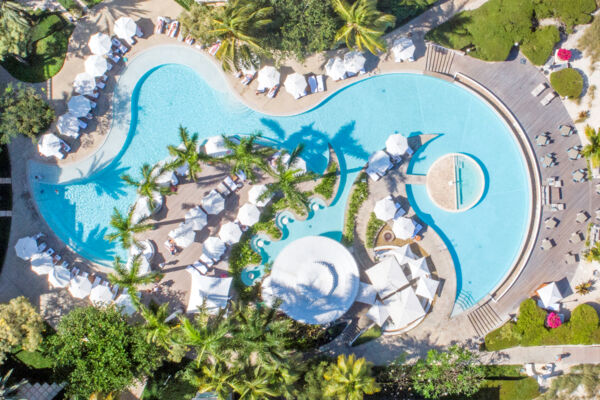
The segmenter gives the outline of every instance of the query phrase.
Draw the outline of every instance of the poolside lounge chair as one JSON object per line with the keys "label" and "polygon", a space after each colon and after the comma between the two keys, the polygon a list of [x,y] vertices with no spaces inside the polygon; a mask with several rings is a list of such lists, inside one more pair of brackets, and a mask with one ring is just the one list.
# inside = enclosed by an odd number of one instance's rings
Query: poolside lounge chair
{"label": "poolside lounge chair", "polygon": [[565,209],[565,204],[563,203],[550,203],[551,211],[561,211]]}
{"label": "poolside lounge chair", "polygon": [[235,192],[240,186],[241,188],[241,184],[238,186],[230,176],[228,176],[224,178],[223,183],[233,192]]}
{"label": "poolside lounge chair", "polygon": [[277,94],[278,90],[280,86],[278,83],[277,85],[276,85],[270,89],[268,93],[267,92],[267,97],[272,98],[274,98]]}
{"label": "poolside lounge chair", "polygon": [[373,171],[367,170],[366,172],[369,177],[370,178],[374,181],[377,181],[382,178],[381,177],[380,175]]}
{"label": "poolside lounge chair", "polygon": [[48,248],[45,252],[48,256],[52,257],[54,255],[55,251],[52,247]]}
{"label": "poolside lounge chair", "polygon": [[322,92],[326,90],[324,80],[324,76],[322,75],[318,75],[316,76],[317,84],[317,90],[318,92]]}
{"label": "poolside lounge chair", "polygon": [[209,257],[206,254],[202,253],[200,257],[200,261],[206,265],[206,266],[211,267],[213,264],[214,266],[214,261]]}
{"label": "poolside lounge chair", "polygon": [[554,243],[548,238],[544,238],[546,239],[543,239],[540,248],[545,251],[551,249],[553,246],[554,248]]}
{"label": "poolside lounge chair", "polygon": [[107,83],[108,77],[105,73],[104,75],[103,75],[98,78],[100,81],[101,82],[105,83],[106,81]]}
{"label": "poolside lounge chair", "polygon": [[139,24],[137,27],[135,36],[139,37],[137,38],[142,38],[144,36],[143,33],[143,32],[139,26]]}
{"label": "poolside lounge chair", "polygon": [[545,89],[547,86],[545,82],[541,83],[532,90],[531,93],[534,97],[536,97],[542,93]]}
{"label": "poolside lounge chair", "polygon": [[104,89],[106,85],[104,82],[100,81],[101,82],[97,82],[96,87],[99,89]]}
{"label": "poolside lounge chair", "polygon": [[224,197],[230,196],[229,195],[233,192],[222,182],[220,182],[217,187],[218,192]]}
{"label": "poolside lounge chair", "polygon": [[185,43],[189,45],[193,45],[195,43],[195,39],[190,35],[188,35],[185,39]]}
{"label": "poolside lounge chair", "polygon": [[118,38],[114,37],[111,38],[111,42],[113,46],[113,47],[117,48],[122,45],[122,44]]}
{"label": "poolside lounge chair", "polygon": [[256,75],[256,73],[252,74],[246,74],[242,80],[241,83],[246,86],[250,84]]}
{"label": "poolside lounge chair", "polygon": [[563,186],[563,181],[558,178],[560,177],[548,177],[547,180],[548,185],[554,187],[559,188]]}
{"label": "poolside lounge chair", "polygon": [[118,52],[114,52],[114,53],[108,55],[109,59],[114,63],[116,64],[121,60],[121,56]]}
{"label": "poolside lounge chair", "polygon": [[558,224],[559,221],[555,218],[553,217],[549,217],[551,218],[546,218],[545,223],[545,228],[547,229],[551,229],[555,228]]}
{"label": "poolside lounge chair", "polygon": [[155,29],[155,33],[157,34],[161,34],[164,33],[165,26],[166,24],[166,20],[164,17],[158,16],[157,19],[157,24]]}
{"label": "poolside lounge chair", "polygon": [[172,21],[170,25],[169,24],[168,36],[173,38],[177,35],[179,27],[179,22],[175,20],[176,21]]}
{"label": "poolside lounge chair", "polygon": [[221,42],[216,42],[218,43],[213,44],[210,48],[208,52],[211,56],[214,56],[218,50],[221,44]]}
{"label": "poolside lounge chair", "polygon": [[573,127],[572,127],[568,125],[560,125],[559,128],[559,130],[562,136],[567,137],[572,135],[574,131]]}
{"label": "poolside lounge chair", "polygon": [[102,280],[100,276],[96,275],[96,276],[92,284],[92,288],[93,288],[101,284]]}
{"label": "poolside lounge chair", "polygon": [[317,81],[314,75],[312,75],[308,77],[308,84],[310,88],[310,92],[312,93],[316,93],[317,91]]}
{"label": "poolside lounge chair", "polygon": [[557,95],[553,90],[552,92],[548,93],[540,102],[543,106],[545,106],[549,104]]}

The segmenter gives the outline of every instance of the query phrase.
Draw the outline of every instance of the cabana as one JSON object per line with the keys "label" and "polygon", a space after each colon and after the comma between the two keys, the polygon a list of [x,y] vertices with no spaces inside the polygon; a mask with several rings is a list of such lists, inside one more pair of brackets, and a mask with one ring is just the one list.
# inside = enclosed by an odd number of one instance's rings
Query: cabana
{"label": "cabana", "polygon": [[408,287],[394,294],[384,301],[386,308],[390,314],[390,317],[393,322],[393,326],[385,326],[389,330],[393,329],[395,330],[400,329],[405,327],[426,315],[426,313],[422,305],[412,287]]}
{"label": "cabana", "polygon": [[383,299],[400,289],[404,287],[409,283],[400,265],[395,257],[386,257],[374,266],[365,271],[371,281],[373,286],[379,295],[379,297]]}
{"label": "cabana", "polygon": [[187,308],[187,313],[194,313],[199,311],[204,306],[210,314],[215,314],[221,309],[227,308],[227,303],[230,297],[229,293],[232,281],[232,277],[220,278],[203,275],[194,267],[188,266],[186,269],[191,276],[191,283],[190,296]]}

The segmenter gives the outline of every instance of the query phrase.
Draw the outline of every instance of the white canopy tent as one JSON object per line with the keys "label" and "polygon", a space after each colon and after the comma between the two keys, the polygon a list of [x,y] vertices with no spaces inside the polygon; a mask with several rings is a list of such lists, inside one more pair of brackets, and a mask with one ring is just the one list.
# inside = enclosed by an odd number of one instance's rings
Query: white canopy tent
{"label": "white canopy tent", "polygon": [[296,99],[306,95],[307,94],[306,90],[307,84],[306,78],[302,75],[297,73],[292,73],[286,77],[284,84],[286,91],[292,95]]}
{"label": "white canopy tent", "polygon": [[69,112],[76,117],[83,117],[87,115],[90,111],[92,107],[92,102],[84,96],[78,95],[79,96],[74,96],[69,100],[68,105]]}
{"label": "white canopy tent", "polygon": [[219,231],[218,235],[221,240],[225,243],[229,245],[236,243],[238,243],[242,235],[242,231],[239,225],[233,222],[229,222],[223,225],[222,225]]}
{"label": "white canopy tent", "polygon": [[359,287],[358,267],[352,255],[345,247],[335,240],[321,236],[308,236],[296,240],[285,247],[279,254],[273,264],[271,275],[262,282],[262,299],[271,306],[277,298],[282,299],[280,309],[292,318],[303,323],[316,324],[324,324],[335,320],[345,313],[355,301]]}
{"label": "white canopy tent", "polygon": [[37,253],[32,255],[30,259],[32,269],[35,274],[40,275],[45,275],[50,273],[54,270],[54,266],[52,257],[45,253]]}
{"label": "white canopy tent", "polygon": [[355,301],[371,305],[375,303],[377,292],[374,287],[370,284],[361,281],[359,286],[359,290]]}
{"label": "white canopy tent", "polygon": [[186,312],[191,313],[198,312],[204,305],[209,313],[216,314],[219,310],[227,307],[227,303],[230,297],[229,293],[233,277],[219,278],[200,274],[198,270],[191,266],[187,266],[186,270],[192,276],[191,283],[190,296]]}
{"label": "white canopy tent", "polygon": [[79,138],[79,130],[80,128],[79,123],[79,119],[70,112],[60,116],[57,121],[56,127],[60,134],[66,136],[74,138]]}
{"label": "white canopy tent", "polygon": [[271,66],[264,66],[258,73],[258,79],[257,77],[258,85],[258,90],[270,89],[280,83],[280,74],[275,67]]}
{"label": "white canopy tent", "polygon": [[156,250],[152,242],[148,239],[139,242],[139,247],[134,244],[129,250],[129,255],[132,257],[141,254],[148,262],[151,261],[155,254]]}
{"label": "white canopy tent", "polygon": [[351,75],[355,75],[361,73],[361,74],[365,72],[365,67],[366,59],[362,53],[357,51],[352,51],[344,54],[344,65],[346,72]]}
{"label": "white canopy tent", "polygon": [[55,135],[51,133],[42,135],[38,143],[38,150],[41,155],[47,157],[55,157],[61,159],[65,157],[61,151],[62,145],[61,140]]}
{"label": "white canopy tent", "polygon": [[70,281],[68,289],[72,296],[79,299],[82,299],[90,295],[92,289],[92,285],[88,278],[80,275],[73,277]]}
{"label": "white canopy tent", "polygon": [[225,207],[225,200],[220,193],[213,189],[209,194],[205,196],[202,200],[202,206],[205,212],[210,215],[216,215],[223,211]]}
{"label": "white canopy tent", "polygon": [[215,136],[209,137],[206,141],[204,145],[205,153],[213,157],[222,157],[229,154],[232,151],[225,146],[225,141],[223,137],[219,135]]}
{"label": "white canopy tent", "polygon": [[253,204],[259,207],[263,207],[267,205],[273,196],[269,196],[263,200],[259,200],[262,194],[267,191],[267,187],[263,184],[258,184],[260,185],[255,185],[249,190],[248,195],[248,201]]}
{"label": "white canopy tent", "polygon": [[401,134],[391,134],[387,139],[385,143],[387,153],[393,156],[402,156],[408,152],[411,152],[410,148],[408,144],[408,139]]}
{"label": "white canopy tent", "polygon": [[116,36],[127,41],[128,43],[132,43],[132,37],[136,35],[138,28],[137,24],[129,17],[121,17],[116,20],[113,29]]}
{"label": "white canopy tent", "polygon": [[430,275],[430,271],[426,261],[426,258],[422,257],[417,259],[406,258],[405,261],[408,265],[410,269],[411,277],[413,279],[421,277],[426,277]]}
{"label": "white canopy tent", "polygon": [[108,69],[108,63],[107,59],[102,56],[98,55],[92,55],[87,58],[84,63],[85,71],[89,74],[95,77],[99,77],[103,75]]}
{"label": "white canopy tent", "polygon": [[415,293],[420,296],[429,300],[432,301],[436,294],[439,286],[439,281],[426,276],[421,276],[418,281],[417,287]]}
{"label": "white canopy tent", "polygon": [[131,316],[136,312],[136,308],[134,304],[130,294],[128,292],[124,292],[115,299],[115,305],[121,308],[121,313],[125,315]]}
{"label": "white canopy tent", "polygon": [[88,42],[88,46],[94,55],[104,55],[108,54],[111,50],[112,44],[111,40],[109,36],[103,33],[99,32],[91,36]]}
{"label": "white canopy tent", "polygon": [[211,236],[206,239],[203,244],[203,248],[202,250],[205,255],[211,259],[216,261],[220,259],[226,250],[226,245],[224,241],[217,237]]}
{"label": "white canopy tent", "polygon": [[381,327],[386,321],[389,317],[389,313],[385,305],[381,303],[378,299],[367,312],[366,316],[377,325]]}
{"label": "white canopy tent", "polygon": [[421,303],[415,293],[412,287],[408,287],[394,294],[384,301],[385,306],[388,311],[393,322],[393,329],[399,329],[404,327],[424,316],[426,313]]}
{"label": "white canopy tent", "polygon": [[555,282],[553,282],[548,284],[537,290],[537,293],[544,307],[549,308],[554,306],[558,302],[563,299],[563,297],[558,287]]}
{"label": "white canopy tent", "polygon": [[107,305],[112,302],[112,293],[109,287],[100,283],[99,285],[93,287],[89,295],[89,298],[93,305],[98,306]]}
{"label": "white canopy tent", "polygon": [[195,206],[197,207],[192,208],[186,212],[185,217],[185,222],[192,224],[194,230],[199,231],[203,229],[207,224],[207,215],[199,206]]}
{"label": "white canopy tent", "polygon": [[178,247],[185,248],[192,244],[194,242],[196,233],[193,228],[192,224],[183,222],[179,224],[177,228],[169,232],[168,236],[172,239]]}
{"label": "white canopy tent", "polygon": [[58,265],[53,268],[53,271],[48,274],[48,281],[51,286],[55,288],[63,288],[68,286],[70,281],[71,277],[70,271],[66,268],[60,265]]}
{"label": "white canopy tent", "polygon": [[139,197],[134,205],[134,209],[132,217],[132,223],[138,223],[144,219],[149,217],[155,213],[162,208],[163,202],[163,196],[158,192],[153,193],[153,194],[154,203],[155,207],[151,208],[150,202],[148,198],[144,197]]}
{"label": "white canopy tent", "polygon": [[370,155],[368,162],[367,172],[373,172],[381,176],[385,175],[389,169],[393,166],[388,154],[384,150],[380,150]]}
{"label": "white canopy tent", "polygon": [[394,41],[391,49],[395,62],[414,61],[414,53],[416,49],[413,42],[410,38],[405,37],[401,37]]}
{"label": "white canopy tent", "polygon": [[384,257],[379,263],[365,271],[371,281],[373,286],[381,298],[383,299],[400,289],[404,287],[409,283],[400,265],[395,257]]}
{"label": "white canopy tent", "polygon": [[75,91],[81,95],[93,95],[97,85],[95,77],[90,74],[86,72],[83,72],[76,75],[73,85]]}
{"label": "white canopy tent", "polygon": [[37,242],[34,238],[29,236],[21,237],[14,246],[16,254],[18,257],[24,260],[29,260],[34,254],[39,253],[39,248]]}
{"label": "white canopy tent", "polygon": [[325,67],[326,74],[334,81],[340,80],[345,78],[346,74],[346,69],[343,60],[339,57],[335,57],[330,59],[329,59]]}
{"label": "white canopy tent", "polygon": [[238,211],[237,219],[242,225],[247,226],[252,226],[258,222],[260,218],[260,210],[254,205],[249,203],[245,203]]}
{"label": "white canopy tent", "polygon": [[374,212],[377,218],[383,221],[388,221],[394,218],[398,210],[398,208],[395,202],[391,196],[388,196],[376,202],[374,209]]}
{"label": "white canopy tent", "polygon": [[392,229],[395,236],[399,239],[407,239],[412,238],[415,234],[416,229],[417,225],[412,218],[402,217],[398,217],[394,219]]}

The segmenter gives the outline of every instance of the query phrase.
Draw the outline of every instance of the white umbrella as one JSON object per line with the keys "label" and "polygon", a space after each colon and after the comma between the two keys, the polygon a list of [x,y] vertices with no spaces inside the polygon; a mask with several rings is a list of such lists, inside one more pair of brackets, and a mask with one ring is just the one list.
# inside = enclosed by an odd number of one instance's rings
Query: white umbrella
{"label": "white umbrella", "polygon": [[383,175],[393,166],[387,153],[381,150],[374,153],[369,157],[368,164],[368,170],[378,173],[379,175]]}
{"label": "white umbrella", "polygon": [[134,244],[129,250],[129,256],[135,256],[141,254],[148,261],[152,260],[154,256],[156,251],[155,247],[151,241],[147,239],[139,242],[139,247]]}
{"label": "white umbrella", "polygon": [[48,274],[53,271],[54,267],[52,257],[45,253],[37,253],[32,256],[30,260],[31,262],[31,267],[34,273],[38,275],[43,275]]}
{"label": "white umbrella", "polygon": [[538,294],[544,306],[548,307],[560,301],[563,297],[558,288],[555,282],[553,282],[537,290],[537,294]]}
{"label": "white umbrella", "polygon": [[84,63],[85,69],[86,72],[95,77],[101,76],[105,73],[108,68],[108,64],[107,59],[99,55],[92,55],[87,58]]}
{"label": "white umbrella", "polygon": [[405,239],[412,238],[414,234],[415,229],[415,225],[414,221],[410,218],[403,217],[399,217],[394,219],[392,229],[396,238],[401,239]]}
{"label": "white umbrella", "polygon": [[394,323],[394,327],[398,329],[407,325],[422,317],[426,314],[420,301],[414,292],[414,290],[410,286],[394,294],[384,301],[386,308],[390,314],[390,317]]}
{"label": "white umbrella", "polygon": [[[138,258],[139,264],[137,275],[139,276],[143,276],[151,272],[151,267],[148,258],[145,256],[141,256]],[[131,270],[133,262],[135,255],[131,255],[128,259],[126,263],[125,268],[129,271]]]}
{"label": "white umbrella", "polygon": [[189,210],[185,215],[185,222],[192,224],[193,229],[197,231],[202,230],[207,224],[207,216],[205,212],[201,208],[197,206]]}
{"label": "white umbrella", "polygon": [[344,58],[344,64],[345,70],[351,74],[357,74],[360,72],[364,72],[364,67],[366,59],[361,52],[355,51],[345,53]]}
{"label": "white umbrella", "polygon": [[91,36],[88,42],[88,46],[93,54],[98,55],[106,55],[111,51],[112,45],[111,39],[108,35],[99,32]]}
{"label": "white umbrella", "polygon": [[215,157],[221,157],[226,155],[230,153],[230,150],[225,146],[225,142],[223,136],[214,136],[208,138],[204,146],[206,154]]}
{"label": "white umbrella", "polygon": [[269,89],[279,84],[280,80],[280,74],[275,67],[271,66],[264,66],[258,73],[258,89]]}
{"label": "white umbrella", "polygon": [[408,141],[406,137],[400,134],[394,134],[389,136],[385,143],[386,147],[386,151],[391,155],[402,156],[409,150]]}
{"label": "white umbrella", "polygon": [[87,277],[80,276],[76,276],[70,280],[69,287],[68,289],[72,296],[79,299],[83,299],[89,295],[92,289],[92,285]]}
{"label": "white umbrella", "polygon": [[70,271],[66,268],[62,266],[58,265],[59,266],[55,266],[52,272],[48,274],[48,281],[51,286],[57,288],[62,288],[67,287],[70,281]]}
{"label": "white umbrella", "polygon": [[[172,185],[177,185],[179,182],[176,176],[174,171],[166,170],[168,171],[165,171],[156,178],[155,183],[160,186],[163,187],[169,187]],[[161,171],[158,169],[154,171]]]}
{"label": "white umbrella", "polygon": [[223,211],[225,207],[225,200],[220,193],[213,189],[211,192],[202,199],[202,206],[205,211],[210,215],[216,215]]}
{"label": "white umbrella", "polygon": [[393,219],[396,214],[398,209],[394,201],[391,196],[388,196],[376,202],[374,209],[374,212],[377,218],[383,221],[387,221]]}
{"label": "white umbrella", "polygon": [[131,18],[127,17],[121,17],[114,23],[114,33],[120,38],[124,39],[129,40],[135,35],[138,28],[135,22]]}
{"label": "white umbrella", "polygon": [[359,290],[355,300],[356,302],[360,302],[366,304],[372,305],[376,302],[377,291],[373,285],[366,283],[361,281],[359,285]]}
{"label": "white umbrella", "polygon": [[192,244],[195,239],[195,232],[192,224],[188,223],[180,223],[178,227],[173,230],[169,232],[168,236],[175,242],[178,247],[185,248]]}
{"label": "white umbrella", "polygon": [[242,225],[247,226],[252,226],[258,222],[260,217],[260,210],[254,205],[249,203],[245,203],[238,211],[237,219]]}
{"label": "white umbrella", "polygon": [[60,150],[61,150],[62,144],[60,140],[56,135],[50,133],[42,136],[38,143],[38,150],[41,155],[48,157],[53,157],[62,158],[64,157]]}
{"label": "white umbrella", "polygon": [[233,222],[229,222],[224,224],[219,231],[218,235],[221,240],[227,244],[231,245],[235,243],[238,243],[242,234],[242,231],[239,225]]}
{"label": "white umbrella", "polygon": [[137,223],[144,219],[149,217],[153,214],[157,212],[162,208],[163,203],[163,199],[162,195],[158,191],[153,193],[154,204],[154,208],[151,208],[151,205],[149,199],[145,197],[139,197],[134,206],[134,210],[132,216],[132,222]]}
{"label": "white umbrella", "polygon": [[374,288],[382,299],[386,297],[405,286],[409,284],[409,282],[396,258],[397,257],[384,257],[379,263],[368,269],[365,272],[369,278]]}
{"label": "white umbrella", "polygon": [[20,258],[24,260],[28,260],[35,254],[39,252],[37,241],[33,237],[27,236],[19,239],[14,247],[15,249],[16,255]]}
{"label": "white umbrella", "polygon": [[286,91],[296,98],[306,95],[306,91],[307,83],[306,78],[302,75],[297,73],[293,73],[288,75],[284,83]]}
{"label": "white umbrella", "polygon": [[346,70],[344,63],[340,57],[335,57],[330,59],[329,59],[325,67],[326,74],[335,81],[345,78]]}
{"label": "white umbrella", "polygon": [[129,293],[124,292],[120,295],[119,295],[115,301],[115,305],[121,308],[121,312],[126,315],[130,316],[134,314],[136,311],[133,301]]}
{"label": "white umbrella", "polygon": [[70,137],[77,138],[79,135],[79,122],[78,118],[74,115],[70,113],[65,114],[60,116],[57,121],[57,128],[60,134]]}
{"label": "white umbrella", "polygon": [[377,300],[373,306],[367,311],[366,316],[376,324],[381,327],[389,317],[389,313],[385,305],[384,306],[381,302]]}
{"label": "white umbrella", "polygon": [[255,185],[249,190],[248,195],[248,201],[253,204],[259,207],[263,207],[267,205],[271,199],[272,195],[267,197],[263,200],[259,200],[262,194],[267,191],[267,187],[263,184],[258,184],[260,185]]}
{"label": "white umbrella", "polygon": [[406,37],[397,38],[393,43],[391,50],[393,54],[395,62],[410,61],[414,61],[414,53],[416,49],[411,39]]}
{"label": "white umbrella", "polygon": [[429,300],[433,300],[434,297],[437,292],[438,287],[440,282],[425,276],[422,276],[419,280],[416,291],[415,292],[416,294]]}
{"label": "white umbrella", "polygon": [[69,100],[68,105],[69,112],[76,117],[82,117],[87,115],[90,111],[92,107],[91,101],[84,96],[78,95],[79,96],[74,96]]}
{"label": "white umbrella", "polygon": [[97,85],[96,82],[95,77],[90,74],[86,72],[82,72],[77,75],[76,76],[73,84],[74,90],[78,93],[82,95],[93,95],[95,89]]}
{"label": "white umbrella", "polygon": [[407,258],[404,260],[408,265],[410,269],[411,274],[411,278],[414,279],[420,277],[425,277],[429,275],[430,271],[425,258],[424,257],[416,259]]}
{"label": "white umbrella", "polygon": [[210,258],[214,260],[219,260],[225,251],[226,247],[225,243],[219,238],[211,236],[204,241],[203,246],[203,253]]}
{"label": "white umbrella", "polygon": [[107,305],[112,301],[112,293],[109,287],[101,284],[100,284],[91,289],[89,296],[90,301],[96,306]]}

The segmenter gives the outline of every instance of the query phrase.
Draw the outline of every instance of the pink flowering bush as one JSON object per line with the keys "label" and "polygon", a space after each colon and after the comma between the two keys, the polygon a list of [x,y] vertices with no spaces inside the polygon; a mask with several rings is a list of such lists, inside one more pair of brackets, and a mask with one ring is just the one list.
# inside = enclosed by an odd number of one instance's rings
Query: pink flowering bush
{"label": "pink flowering bush", "polygon": [[562,325],[562,323],[560,317],[554,312],[550,312],[547,316],[546,322],[546,326],[550,328],[557,328]]}

